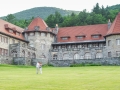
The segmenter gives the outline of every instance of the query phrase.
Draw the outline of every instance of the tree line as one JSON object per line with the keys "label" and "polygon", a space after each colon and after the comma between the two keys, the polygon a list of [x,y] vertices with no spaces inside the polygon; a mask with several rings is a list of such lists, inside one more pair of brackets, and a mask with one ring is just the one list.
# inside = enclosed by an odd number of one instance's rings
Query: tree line
{"label": "tree line", "polygon": [[[108,6],[104,8],[104,6],[101,6],[100,8],[99,3],[96,3],[96,4],[93,8],[91,12],[87,12],[86,9],[82,11],[78,14],[76,14],[73,12],[72,14],[65,16],[63,16],[58,12],[56,10],[55,14],[50,14],[45,20],[45,21],[49,27],[54,28],[57,23],[59,26],[60,27],[77,26],[84,25],[102,24],[107,23],[110,18],[111,22],[115,19],[115,17],[118,13],[120,10],[120,9],[110,9],[110,7],[108,7]],[[17,20],[15,16],[11,14],[10,14],[6,16],[5,20],[9,22],[14,24],[23,28],[27,27],[34,18],[33,16],[31,19],[21,20]]]}

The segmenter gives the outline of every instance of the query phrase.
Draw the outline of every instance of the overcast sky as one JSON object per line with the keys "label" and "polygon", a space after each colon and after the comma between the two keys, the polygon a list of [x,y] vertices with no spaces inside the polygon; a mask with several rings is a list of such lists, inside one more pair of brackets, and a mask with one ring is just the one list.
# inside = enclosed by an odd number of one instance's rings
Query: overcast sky
{"label": "overcast sky", "polygon": [[108,4],[108,6],[117,5],[115,4],[120,4],[120,0],[1,0],[0,3],[0,8],[1,14],[0,12],[0,17],[3,16],[7,16],[5,15],[11,14],[22,11],[28,9],[36,7],[44,7],[42,6],[51,7],[55,7],[60,8],[66,10],[72,10],[81,11],[85,9],[88,11],[92,11],[90,10],[97,4],[95,3],[99,3],[100,8],[103,5],[105,8]]}

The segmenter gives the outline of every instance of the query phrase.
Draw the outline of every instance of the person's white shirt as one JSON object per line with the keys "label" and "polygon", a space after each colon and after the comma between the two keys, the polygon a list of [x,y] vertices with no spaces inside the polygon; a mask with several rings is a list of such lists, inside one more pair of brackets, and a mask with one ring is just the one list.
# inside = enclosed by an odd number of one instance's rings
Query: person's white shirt
{"label": "person's white shirt", "polygon": [[40,66],[40,65],[37,61],[36,67],[39,68]]}

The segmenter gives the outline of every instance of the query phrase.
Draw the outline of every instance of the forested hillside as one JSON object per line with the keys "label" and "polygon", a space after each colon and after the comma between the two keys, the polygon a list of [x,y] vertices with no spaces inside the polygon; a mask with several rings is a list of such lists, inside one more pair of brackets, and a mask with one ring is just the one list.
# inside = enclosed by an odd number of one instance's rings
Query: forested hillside
{"label": "forested hillside", "polygon": [[118,9],[120,12],[120,4],[116,4],[118,5],[114,5],[107,8],[110,10],[114,10]]}
{"label": "forested hillside", "polygon": [[113,21],[115,18],[115,17],[118,13],[119,11],[120,13],[120,5],[116,5],[108,7],[107,5],[107,7],[101,6],[100,7],[98,2],[93,8],[91,12],[87,12],[87,10],[84,10],[82,11],[78,14],[72,13],[71,15],[62,17],[59,13],[57,13],[49,15],[47,19],[46,20],[46,21],[48,25],[48,26],[53,27],[54,27],[56,23],[60,26],[59,27],[75,26],[84,25],[89,25],[98,24],[102,24],[107,23],[110,18],[110,21],[113,22]]}
{"label": "forested hillside", "polygon": [[[57,23],[59,26],[60,27],[77,26],[81,25],[85,25],[102,24],[107,23],[110,18],[110,20],[112,23],[115,18],[115,17],[118,13],[119,11],[120,13],[120,4],[107,7],[99,6],[99,3],[97,3],[93,8],[91,12],[87,12],[87,10],[82,10],[84,11],[77,12],[67,11],[68,12],[69,12],[69,14],[67,13],[68,14],[65,13],[66,11],[64,12],[60,12],[61,9],[57,9],[56,7],[56,11],[53,11],[51,7],[50,9],[46,8],[49,10],[44,10],[44,8],[42,12],[50,14],[44,19],[46,23],[47,23],[49,27],[53,28]],[[30,18],[26,19],[27,18],[23,19],[18,19],[18,17],[14,14],[10,14],[5,17],[5,20],[9,22],[14,24],[23,28],[27,27],[31,21],[32,21],[34,17],[41,15],[45,16],[43,15],[45,14],[43,14],[36,9],[37,10],[37,14],[36,16],[32,16],[32,13],[36,14],[36,11],[34,11],[35,9],[34,10],[30,12],[25,14],[24,12],[24,15]],[[24,17],[22,14],[19,16]]]}
{"label": "forested hillside", "polygon": [[57,10],[62,16],[65,16],[71,14],[73,12],[78,14],[80,12],[78,11],[64,10],[59,8],[51,7],[35,7],[37,8],[33,8],[19,12],[12,14],[17,18],[15,19],[20,19],[18,20],[23,19],[31,19],[33,17],[37,17],[38,16],[42,18],[42,19],[46,19],[50,14],[54,14]]}

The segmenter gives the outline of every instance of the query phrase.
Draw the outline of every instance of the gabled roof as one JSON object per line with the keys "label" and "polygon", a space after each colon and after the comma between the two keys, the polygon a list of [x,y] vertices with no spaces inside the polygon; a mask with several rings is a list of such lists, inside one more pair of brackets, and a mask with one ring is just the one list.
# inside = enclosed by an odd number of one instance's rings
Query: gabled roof
{"label": "gabled roof", "polygon": [[[85,36],[84,41],[92,41],[97,40],[95,39],[94,39],[90,36],[97,33],[95,32],[98,31],[100,32],[98,33],[102,36],[98,38],[96,39],[98,40],[104,40],[104,36],[105,36],[108,30],[108,25],[106,24],[96,24],[98,25],[93,25],[81,26],[67,27],[59,28],[59,31],[57,37],[57,41],[59,42],[83,42],[83,40],[81,41],[79,39],[79,41],[76,39],[76,35],[77,37],[80,33],[80,35],[84,35]],[[63,35],[65,34],[63,33],[66,33],[71,37],[67,40],[62,40],[60,37]]]}
{"label": "gabled roof", "polygon": [[81,36],[81,37],[85,37],[86,35],[82,32],[81,32],[77,34],[76,37]]}
{"label": "gabled roof", "polygon": [[27,32],[28,31],[34,31],[35,30],[35,26],[39,27],[39,30],[37,31],[47,31],[47,27],[48,27],[44,20],[39,17],[35,17],[37,18],[34,18],[30,24],[29,24]]}
{"label": "gabled roof", "polygon": [[[18,39],[25,40],[22,34],[22,33],[24,30],[24,29],[10,23],[1,19],[0,20],[0,33],[13,37]],[[21,33],[20,36],[9,32],[7,29],[12,29],[13,31]]]}
{"label": "gabled roof", "polygon": [[99,31],[95,30],[97,31],[93,32],[92,36],[93,35],[101,35]]}
{"label": "gabled roof", "polygon": [[115,19],[107,33],[106,36],[114,34],[120,34],[120,14],[119,12]]}

